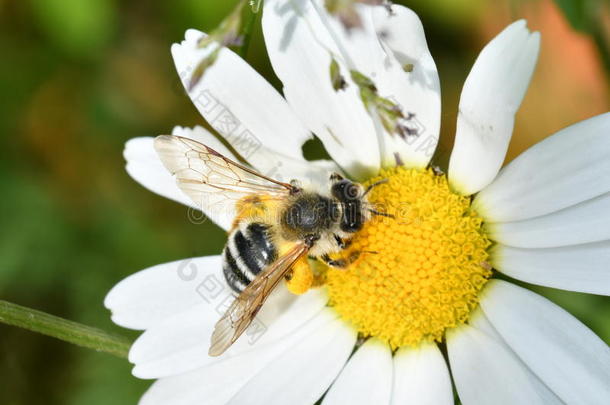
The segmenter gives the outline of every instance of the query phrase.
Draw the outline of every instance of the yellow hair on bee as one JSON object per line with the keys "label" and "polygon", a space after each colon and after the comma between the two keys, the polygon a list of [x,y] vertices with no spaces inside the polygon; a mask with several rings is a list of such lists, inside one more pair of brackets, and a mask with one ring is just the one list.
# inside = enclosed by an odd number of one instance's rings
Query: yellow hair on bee
{"label": "yellow hair on bee", "polygon": [[237,227],[240,223],[245,221],[247,222],[256,221],[264,223],[277,219],[279,210],[281,209],[283,202],[274,197],[266,195],[252,195],[240,199],[236,204],[236,216],[233,223],[233,228]]}

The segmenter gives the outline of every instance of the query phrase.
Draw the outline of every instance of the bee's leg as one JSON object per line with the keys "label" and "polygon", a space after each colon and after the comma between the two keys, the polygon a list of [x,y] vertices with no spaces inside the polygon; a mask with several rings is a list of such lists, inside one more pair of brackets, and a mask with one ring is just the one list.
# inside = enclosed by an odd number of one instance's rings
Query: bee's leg
{"label": "bee's leg", "polygon": [[318,234],[309,234],[304,237],[304,241],[308,248],[311,248],[314,244],[314,243],[320,239],[320,235]]}
{"label": "bee's leg", "polygon": [[333,234],[333,236],[337,244],[340,249],[344,249],[348,247],[351,243],[351,240],[345,240],[336,234]]}
{"label": "bee's leg", "polygon": [[347,265],[346,261],[343,259],[339,259],[337,260],[329,258],[331,257],[327,254],[324,255],[319,258],[327,265],[331,267],[338,268],[344,269]]}
{"label": "bee's leg", "polygon": [[311,268],[306,257],[303,257],[294,263],[290,271],[285,276],[287,283],[287,288],[291,293],[299,295],[307,291],[313,285],[314,277]]}
{"label": "bee's leg", "polygon": [[299,181],[295,179],[294,179],[290,181],[290,185],[292,186],[291,194],[296,194],[302,191],[301,185]]}
{"label": "bee's leg", "polygon": [[361,255],[365,253],[372,254],[379,254],[375,251],[369,251],[361,250],[359,251],[352,251],[349,256],[344,258],[338,259],[332,259],[326,254],[319,258],[326,264],[331,267],[342,269],[344,269],[356,261]]}

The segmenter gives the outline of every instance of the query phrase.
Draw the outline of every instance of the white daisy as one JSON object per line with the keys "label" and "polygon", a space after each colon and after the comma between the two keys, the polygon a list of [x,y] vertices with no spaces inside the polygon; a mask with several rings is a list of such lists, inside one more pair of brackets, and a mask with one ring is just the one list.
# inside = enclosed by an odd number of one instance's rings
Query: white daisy
{"label": "white daisy", "polygon": [[[397,221],[372,219],[354,239],[354,246],[379,253],[365,256],[345,271],[328,269],[326,285],[295,297],[281,284],[258,316],[258,323],[221,357],[207,356],[212,329],[230,295],[222,277],[220,256],[203,257],[158,265],[134,274],[116,285],[104,301],[117,325],[144,331],[131,348],[129,356],[136,377],[157,379],[141,400],[141,404],[313,404],[324,395],[323,404],[453,404],[452,381],[463,404],[610,404],[610,350],[604,342],[571,315],[539,295],[495,277],[490,267],[515,279],[561,289],[608,295],[610,291],[610,119],[609,112],[566,128],[527,150],[501,170],[517,111],[532,75],[539,48],[539,35],[528,31],[523,20],[513,23],[483,49],[466,80],[460,100],[456,139],[447,177],[427,168],[440,131],[440,85],[419,18],[407,8],[394,6],[392,16],[384,8],[358,7],[364,27],[348,35],[332,17],[325,15],[319,2],[266,0],[263,15],[264,36],[273,68],[283,84],[283,97],[243,60],[226,48],[221,50],[216,62],[189,94],[204,118],[258,171],[280,180],[301,179],[325,182],[330,171],[338,171],[365,183],[388,177],[389,182],[373,191],[371,200],[396,213]],[[137,181],[154,192],[190,206],[195,206],[179,189],[154,152],[152,138],[136,138],[126,144],[127,171]],[[405,123],[414,134],[402,137],[384,130],[367,112],[347,71],[353,67],[374,80],[380,96],[392,99],[415,117]],[[203,33],[189,29],[183,42],[171,47],[179,75],[187,83],[194,68],[210,50],[195,47]],[[176,127],[172,133],[199,140],[234,160],[235,156],[203,128]],[[303,157],[301,147],[313,134],[321,139],[333,161],[308,162]],[[335,92],[329,76],[331,57],[338,61],[348,87]],[[232,220],[203,206],[203,211],[222,228],[229,229]]]}

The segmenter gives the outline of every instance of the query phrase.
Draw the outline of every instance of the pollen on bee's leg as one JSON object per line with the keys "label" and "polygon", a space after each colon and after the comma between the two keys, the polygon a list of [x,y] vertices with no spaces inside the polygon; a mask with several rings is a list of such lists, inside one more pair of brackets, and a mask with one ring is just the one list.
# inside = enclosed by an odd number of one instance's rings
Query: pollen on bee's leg
{"label": "pollen on bee's leg", "polygon": [[296,262],[293,266],[289,277],[287,277],[286,284],[289,291],[294,294],[299,295],[304,293],[310,289],[313,283],[314,277],[306,256]]}

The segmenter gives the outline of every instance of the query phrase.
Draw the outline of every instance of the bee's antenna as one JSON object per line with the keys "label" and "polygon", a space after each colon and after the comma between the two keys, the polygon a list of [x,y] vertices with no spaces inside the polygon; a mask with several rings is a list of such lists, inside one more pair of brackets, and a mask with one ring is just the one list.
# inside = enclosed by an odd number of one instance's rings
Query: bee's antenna
{"label": "bee's antenna", "polygon": [[384,184],[388,182],[388,179],[382,179],[368,186],[365,191],[364,190],[363,196],[367,195],[373,188],[382,184]]}
{"label": "bee's antenna", "polygon": [[396,217],[392,214],[386,213],[378,211],[373,209],[367,208],[368,211],[374,215],[378,216],[382,216],[392,218],[394,219]]}

